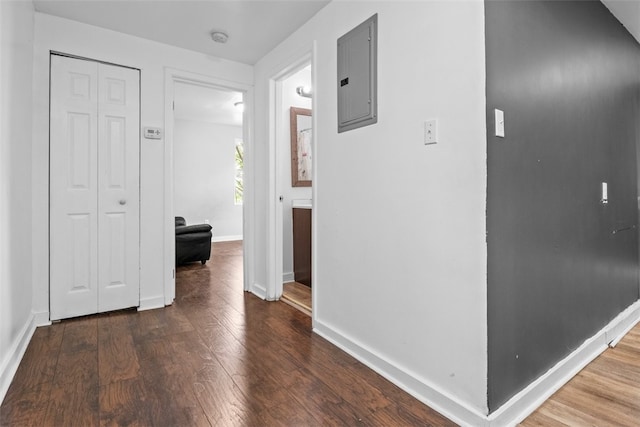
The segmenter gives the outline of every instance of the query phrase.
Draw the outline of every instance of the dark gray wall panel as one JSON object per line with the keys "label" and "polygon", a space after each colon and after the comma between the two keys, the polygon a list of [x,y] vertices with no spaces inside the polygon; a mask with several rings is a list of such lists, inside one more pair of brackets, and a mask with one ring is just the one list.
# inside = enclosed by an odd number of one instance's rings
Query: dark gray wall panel
{"label": "dark gray wall panel", "polygon": [[[488,253],[488,405],[493,411],[579,346],[638,298],[638,261],[636,147],[638,140],[640,69],[640,50],[637,43],[599,1],[486,1],[488,191],[487,207]],[[494,108],[505,111],[506,138],[494,137]],[[609,205],[600,204],[602,181],[609,184]]]}

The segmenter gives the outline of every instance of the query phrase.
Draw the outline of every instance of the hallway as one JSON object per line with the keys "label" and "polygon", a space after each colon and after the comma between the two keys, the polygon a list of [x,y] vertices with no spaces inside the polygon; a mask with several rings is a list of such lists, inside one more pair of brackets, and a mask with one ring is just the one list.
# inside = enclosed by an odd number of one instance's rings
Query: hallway
{"label": "hallway", "polygon": [[173,306],[163,309],[140,312],[132,310],[75,319],[37,329],[0,410],[0,425],[72,426],[111,425],[183,426],[364,425],[455,425],[312,332],[311,318],[284,303],[268,303],[242,291],[242,242],[214,243],[211,260],[204,266],[197,262],[177,269],[176,300]]}

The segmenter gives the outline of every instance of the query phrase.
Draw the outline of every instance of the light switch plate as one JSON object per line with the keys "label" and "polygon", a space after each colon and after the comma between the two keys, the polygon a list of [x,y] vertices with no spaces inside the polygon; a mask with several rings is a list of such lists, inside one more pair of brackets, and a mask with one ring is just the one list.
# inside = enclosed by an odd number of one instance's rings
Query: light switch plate
{"label": "light switch plate", "polygon": [[426,145],[434,144],[438,143],[438,123],[437,119],[430,119],[425,122],[425,126],[424,143]]}
{"label": "light switch plate", "polygon": [[495,136],[504,138],[505,136],[504,111],[497,109],[495,109]]}

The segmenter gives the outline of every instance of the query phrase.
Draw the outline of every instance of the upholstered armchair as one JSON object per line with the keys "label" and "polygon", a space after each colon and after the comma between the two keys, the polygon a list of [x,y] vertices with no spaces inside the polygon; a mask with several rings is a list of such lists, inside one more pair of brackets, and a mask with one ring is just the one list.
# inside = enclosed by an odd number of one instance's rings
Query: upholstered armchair
{"label": "upholstered armchair", "polygon": [[176,265],[186,264],[186,263],[199,261],[204,265],[210,258],[211,249],[212,227],[208,224],[186,225],[186,220],[182,217],[175,217],[175,243]]}

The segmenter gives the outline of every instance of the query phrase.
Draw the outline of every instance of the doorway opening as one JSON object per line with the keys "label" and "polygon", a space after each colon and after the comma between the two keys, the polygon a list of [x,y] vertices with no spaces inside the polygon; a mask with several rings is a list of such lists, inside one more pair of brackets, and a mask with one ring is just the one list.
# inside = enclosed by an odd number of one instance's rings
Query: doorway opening
{"label": "doorway opening", "polygon": [[[246,168],[244,152],[250,149],[247,111],[251,111],[252,91],[250,87],[183,71],[167,69],[165,76],[165,116],[166,120],[165,169],[165,217],[166,225],[164,239],[165,266],[169,267],[169,274],[165,276],[165,305],[171,305],[176,297],[176,263],[179,255],[183,270],[201,269],[201,274],[211,274],[215,264],[231,259],[239,269],[236,278],[243,285],[241,289],[247,290],[247,243],[246,212],[248,206],[244,191]],[[209,233],[208,241],[198,243],[184,251],[176,249],[178,223],[183,223],[189,228],[192,224],[202,232]]]}
{"label": "doorway opening", "polygon": [[282,294],[281,300],[309,315],[312,313],[312,219],[313,134],[312,117],[312,83],[311,60],[307,59],[292,69],[276,82],[277,131],[276,148],[278,165],[277,174],[280,178],[281,220],[282,274],[281,278]]}
{"label": "doorway opening", "polygon": [[176,224],[176,277],[186,271],[206,269],[205,273],[214,274],[225,261],[237,263],[237,254],[242,254],[243,224],[243,163],[244,155],[243,132],[243,117],[244,105],[242,92],[193,84],[189,82],[176,82],[174,86],[173,127],[173,194],[173,208]]}

